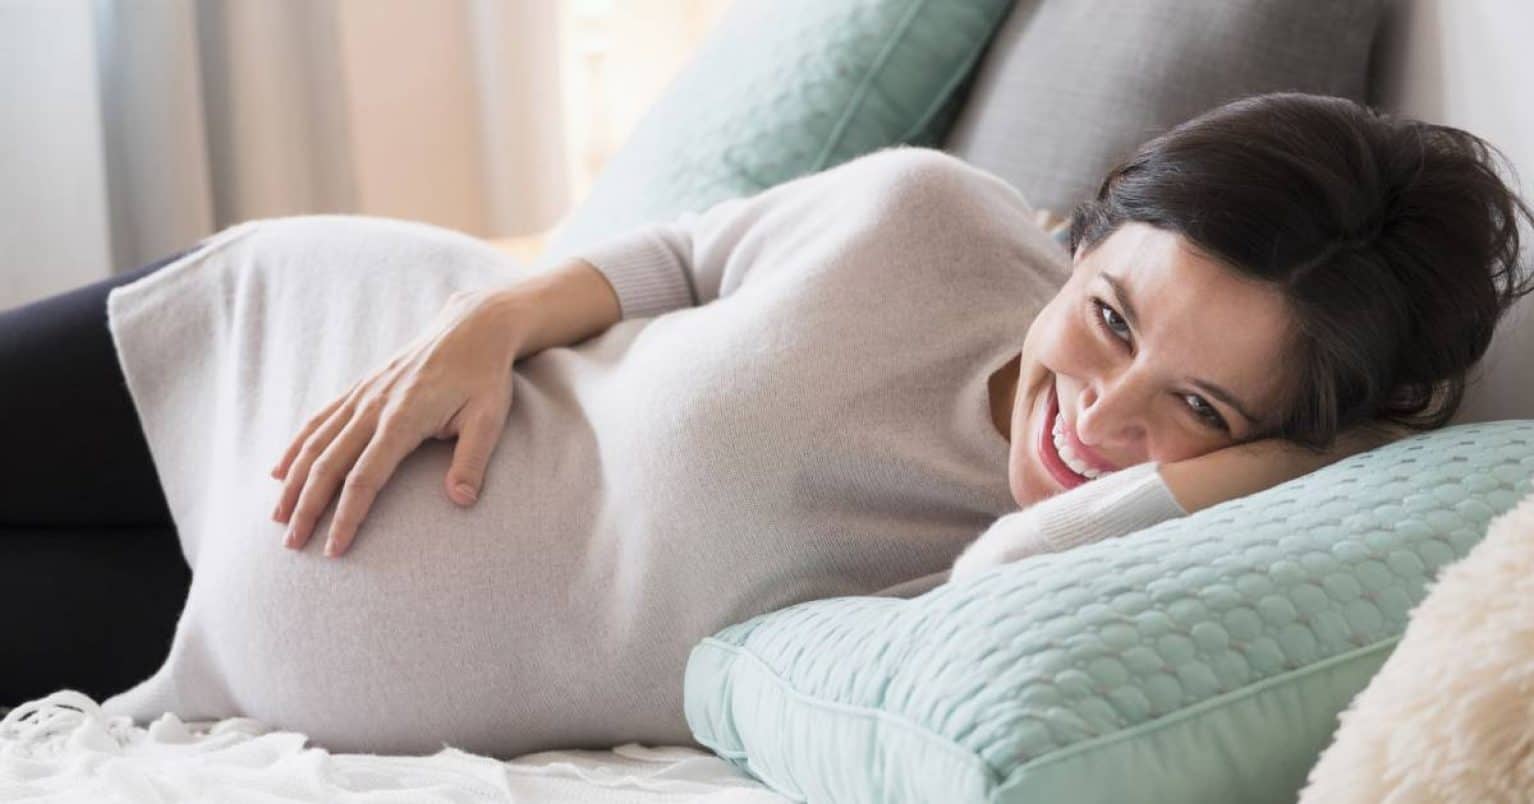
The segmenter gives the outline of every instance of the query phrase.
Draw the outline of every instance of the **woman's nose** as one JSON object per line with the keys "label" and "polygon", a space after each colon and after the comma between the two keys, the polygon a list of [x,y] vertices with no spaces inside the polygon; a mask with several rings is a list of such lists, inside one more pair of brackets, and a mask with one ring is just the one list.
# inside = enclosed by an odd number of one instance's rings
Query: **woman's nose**
{"label": "woman's nose", "polygon": [[1132,378],[1121,376],[1087,384],[1083,389],[1075,424],[1077,435],[1083,443],[1094,446],[1133,444],[1144,435],[1143,419],[1147,404]]}

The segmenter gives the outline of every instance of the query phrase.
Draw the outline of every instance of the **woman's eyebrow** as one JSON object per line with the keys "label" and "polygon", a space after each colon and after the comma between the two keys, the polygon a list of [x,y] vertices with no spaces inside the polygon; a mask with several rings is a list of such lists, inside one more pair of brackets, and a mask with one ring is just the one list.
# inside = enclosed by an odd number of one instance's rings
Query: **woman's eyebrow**
{"label": "woman's eyebrow", "polygon": [[1258,420],[1250,413],[1246,407],[1229,392],[1219,386],[1197,379],[1190,381],[1205,392],[1228,405],[1239,413],[1254,427],[1258,425]]}
{"label": "woman's eyebrow", "polygon": [[[1249,408],[1237,399],[1234,394],[1219,386],[1199,379],[1192,379],[1191,383],[1213,397],[1235,410],[1248,421],[1250,425],[1255,426],[1259,423],[1258,418],[1251,413]],[[1128,324],[1137,330],[1141,329],[1132,299],[1127,288],[1121,280],[1106,271],[1097,274],[1110,286]]]}

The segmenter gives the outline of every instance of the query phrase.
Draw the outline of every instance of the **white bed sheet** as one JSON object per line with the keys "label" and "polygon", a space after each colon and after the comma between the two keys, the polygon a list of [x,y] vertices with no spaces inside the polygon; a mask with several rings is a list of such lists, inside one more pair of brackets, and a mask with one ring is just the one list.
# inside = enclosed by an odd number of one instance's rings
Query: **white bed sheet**
{"label": "white bed sheet", "polygon": [[74,690],[63,690],[15,707],[0,720],[0,802],[218,802],[222,804],[305,802],[388,804],[461,804],[485,802],[579,802],[583,804],[781,804],[792,800],[776,793],[714,755],[690,747],[625,744],[609,750],[548,751],[503,761],[446,747],[432,756],[333,754],[319,748],[303,748],[308,738],[301,733],[276,731],[251,718],[184,722],[169,712],[145,727],[136,727],[125,717],[107,718],[93,699]]}

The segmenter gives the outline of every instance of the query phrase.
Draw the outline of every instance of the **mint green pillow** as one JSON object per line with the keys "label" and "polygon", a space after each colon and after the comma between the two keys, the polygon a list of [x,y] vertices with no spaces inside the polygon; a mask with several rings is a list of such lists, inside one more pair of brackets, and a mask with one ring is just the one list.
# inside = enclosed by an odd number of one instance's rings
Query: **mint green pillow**
{"label": "mint green pillow", "polygon": [[1438,569],[1463,556],[1482,538],[1490,519],[1514,506],[1534,478],[1534,419],[1458,426],[1416,436],[1333,465],[1291,482],[1117,539],[1001,566],[965,582],[944,585],[913,599],[854,597],[805,602],[737,624],[696,645],[685,670],[687,721],[697,740],[788,796],[814,802],[1293,802],[1337,724],[1337,716],[1387,658]]}
{"label": "mint green pillow", "polygon": [[687,211],[699,211],[728,198],[749,195],[805,174],[818,172],[865,153],[897,143],[936,146],[956,117],[969,74],[1012,3],[1000,0],[737,0],[723,15],[690,62],[639,122],[635,131],[599,174],[587,198],[553,233],[540,262],[552,264],[591,243],[649,222],[670,220]]}

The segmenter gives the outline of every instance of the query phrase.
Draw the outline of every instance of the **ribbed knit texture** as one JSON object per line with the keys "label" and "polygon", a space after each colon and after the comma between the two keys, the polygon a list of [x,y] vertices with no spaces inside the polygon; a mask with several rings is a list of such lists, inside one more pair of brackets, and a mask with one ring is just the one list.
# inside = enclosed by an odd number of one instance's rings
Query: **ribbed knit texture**
{"label": "ribbed knit texture", "polygon": [[1030,507],[1048,546],[1055,551],[1068,549],[1085,543],[1123,536],[1168,519],[1184,516],[1188,513],[1177,503],[1164,482],[1155,463],[1143,463],[1113,473],[1041,502]]}
{"label": "ribbed knit texture", "polygon": [[583,252],[617,287],[624,320],[578,345],[548,349],[515,363],[511,409],[476,503],[464,508],[446,498],[444,483],[455,442],[429,439],[407,454],[379,492],[348,553],[336,560],[320,555],[334,506],[327,508],[303,552],[281,547],[284,527],[268,518],[282,485],[266,474],[308,418],[421,335],[456,290],[503,285],[526,268],[478,238],[428,224],[366,216],[320,215],[250,221],[216,235],[201,250],[109,295],[109,324],[194,580],[165,665],[142,684],[102,703],[104,711],[145,721],[174,710],[183,720],[246,716],[309,735],[316,745],[340,752],[433,753],[444,744],[491,756],[624,743],[692,744],[681,707],[688,650],[723,627],[803,600],[874,593],[946,569],[964,546],[1015,504],[1008,489],[1008,444],[991,419],[987,379],[1017,354],[1029,324],[1067,277],[1068,259],[1032,222],[1032,211],[1012,187],[939,151],[896,147],[598,244]]}
{"label": "ribbed knit texture", "polygon": [[[623,236],[609,239],[581,253],[579,258],[596,265],[613,286],[619,299],[621,319],[657,316],[673,310],[694,305],[696,298],[691,289],[689,274],[684,267],[690,263],[686,256],[674,253],[663,238],[652,228],[644,228]],[[678,225],[695,219],[694,215],[686,215]]]}
{"label": "ribbed knit texture", "polygon": [[1114,472],[998,519],[956,561],[950,576],[952,580],[968,579],[992,567],[1021,560],[1038,554],[1063,551],[1084,544],[1127,535],[1163,521],[1188,515],[1165,484],[1156,463],[1146,462]]}

